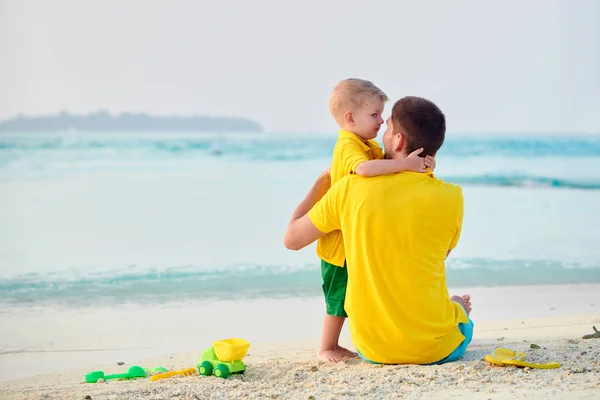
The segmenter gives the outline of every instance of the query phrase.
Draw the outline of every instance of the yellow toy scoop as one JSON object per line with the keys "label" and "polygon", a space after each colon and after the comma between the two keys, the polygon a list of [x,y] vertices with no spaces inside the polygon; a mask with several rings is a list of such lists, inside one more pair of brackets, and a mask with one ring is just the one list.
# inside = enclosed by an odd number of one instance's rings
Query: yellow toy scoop
{"label": "yellow toy scoop", "polygon": [[188,368],[188,369],[166,372],[151,376],[149,381],[154,381],[162,379],[164,379],[176,376],[187,376],[192,375],[196,373],[196,369],[194,368]]}
{"label": "yellow toy scoop", "polygon": [[495,348],[492,353],[485,356],[484,359],[495,365],[504,366],[511,365],[519,367],[525,367],[543,369],[548,369],[559,368],[561,364],[557,362],[547,362],[548,356],[538,357],[528,356],[523,352],[521,352],[507,348]]}

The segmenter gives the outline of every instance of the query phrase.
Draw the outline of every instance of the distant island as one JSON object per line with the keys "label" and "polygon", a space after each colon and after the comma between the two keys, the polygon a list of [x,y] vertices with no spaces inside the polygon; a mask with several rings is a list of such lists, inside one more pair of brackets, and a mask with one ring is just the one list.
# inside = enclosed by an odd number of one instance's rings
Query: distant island
{"label": "distant island", "polygon": [[113,116],[108,111],[102,110],[85,115],[77,115],[64,111],[56,115],[31,117],[21,116],[4,121],[0,121],[0,131],[21,132],[65,131],[69,130],[80,131],[129,131],[152,132],[195,132],[208,131],[213,132],[217,131],[222,132],[261,132],[264,128],[258,123],[244,118],[232,117],[189,116],[185,117],[175,116],[156,116],[139,113],[123,113]]}

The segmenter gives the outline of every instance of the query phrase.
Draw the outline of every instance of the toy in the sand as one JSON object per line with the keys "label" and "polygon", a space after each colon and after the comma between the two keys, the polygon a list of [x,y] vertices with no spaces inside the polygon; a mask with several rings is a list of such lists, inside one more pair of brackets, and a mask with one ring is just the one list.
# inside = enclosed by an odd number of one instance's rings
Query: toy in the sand
{"label": "toy in the sand", "polygon": [[231,374],[243,374],[247,368],[242,360],[246,356],[250,343],[244,339],[236,338],[232,338],[213,342],[213,345],[205,350],[200,361],[196,368],[190,368],[174,371],[167,371],[164,367],[160,367],[152,369],[145,369],[139,366],[132,366],[126,373],[107,375],[102,371],[94,371],[86,374],[86,383],[96,383],[100,380],[119,379],[128,379],[145,378],[151,375],[149,380],[153,381],[164,379],[176,376],[187,376],[195,374],[197,372],[202,375],[209,376],[213,374],[218,377],[226,378]]}
{"label": "toy in the sand", "polygon": [[142,367],[138,366],[131,366],[126,373],[118,374],[107,375],[102,371],[94,371],[86,374],[86,383],[96,383],[100,380],[121,379],[128,379],[145,378],[147,375],[146,371]]}
{"label": "toy in the sand", "polygon": [[154,375],[150,377],[150,381],[154,381],[162,379],[164,379],[176,376],[187,376],[192,375],[196,373],[196,369],[194,368],[189,368],[181,370],[160,373],[156,375]]}
{"label": "toy in the sand", "polygon": [[165,367],[159,366],[160,367],[152,368],[144,368],[145,371],[148,376],[151,376],[157,374],[163,373],[168,371]]}
{"label": "toy in the sand", "polygon": [[506,366],[510,365],[520,367],[524,367],[544,369],[550,369],[559,368],[561,363],[548,361],[548,356],[539,357],[528,355],[524,352],[521,352],[507,348],[501,347],[493,350],[491,354],[486,355],[484,359],[492,364],[500,366]]}
{"label": "toy in the sand", "polygon": [[246,356],[250,343],[244,339],[236,338],[232,338],[213,342],[213,345],[205,350],[197,367],[199,374],[207,376],[213,374],[218,377],[226,378],[231,374],[244,374],[246,367],[242,360]]}

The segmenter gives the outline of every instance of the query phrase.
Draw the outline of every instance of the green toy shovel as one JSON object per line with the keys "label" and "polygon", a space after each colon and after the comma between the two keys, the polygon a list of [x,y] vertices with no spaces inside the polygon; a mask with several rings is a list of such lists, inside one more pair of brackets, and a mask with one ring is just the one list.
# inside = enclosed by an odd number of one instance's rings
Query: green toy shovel
{"label": "green toy shovel", "polygon": [[144,378],[147,376],[146,372],[142,367],[138,366],[131,366],[126,373],[118,374],[107,375],[102,371],[94,371],[86,374],[86,383],[97,383],[101,379],[105,380],[114,379],[127,379]]}

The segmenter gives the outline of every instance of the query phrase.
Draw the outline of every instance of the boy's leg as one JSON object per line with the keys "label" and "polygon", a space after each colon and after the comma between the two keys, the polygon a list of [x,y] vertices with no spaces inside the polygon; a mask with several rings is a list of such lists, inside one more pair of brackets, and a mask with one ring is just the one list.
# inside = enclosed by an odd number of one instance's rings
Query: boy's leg
{"label": "boy's leg", "polygon": [[[338,344],[339,336],[345,320],[345,318],[343,317],[326,314],[324,318],[321,341],[321,345],[318,354],[318,359],[322,361],[338,362],[343,360],[344,356],[338,353]],[[345,349],[343,350],[350,351]]]}
{"label": "boy's leg", "polygon": [[342,361],[344,357],[356,357],[357,354],[347,349],[342,347],[338,344],[340,333],[347,315],[344,309],[345,298],[347,282],[347,270],[345,264],[343,268],[330,264],[325,261],[321,261],[321,265],[323,281],[323,290],[325,297],[327,313],[324,318],[321,345],[318,356],[320,360],[334,362]]}

